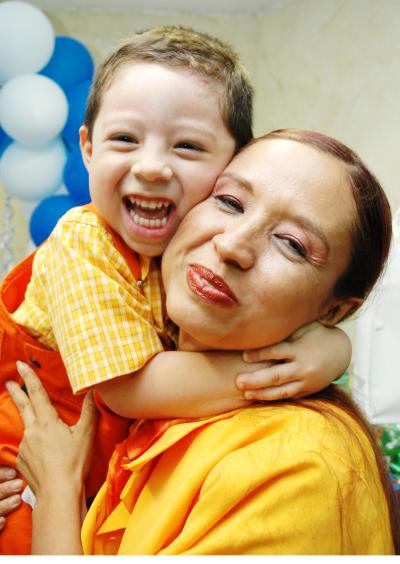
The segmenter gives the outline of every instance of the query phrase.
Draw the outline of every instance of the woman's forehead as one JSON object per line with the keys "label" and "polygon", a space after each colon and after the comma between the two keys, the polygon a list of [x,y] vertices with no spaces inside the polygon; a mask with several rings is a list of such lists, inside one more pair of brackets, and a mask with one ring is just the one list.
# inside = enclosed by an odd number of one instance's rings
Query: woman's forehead
{"label": "woman's forehead", "polygon": [[356,212],[356,208],[346,167],[338,158],[308,145],[296,141],[272,138],[259,140],[249,146],[233,159],[226,171],[227,178],[237,178],[237,185],[248,185],[248,191],[257,202],[257,207],[265,209],[265,213],[273,213],[278,209],[280,216],[291,218],[300,216],[321,227],[328,238],[336,238],[339,234],[348,240],[347,235],[351,234]]}
{"label": "woman's forehead", "polygon": [[236,174],[251,184],[254,191],[264,193],[276,187],[281,195],[287,194],[299,197],[311,204],[315,198],[326,198],[333,200],[339,195],[348,199],[348,203],[353,201],[351,186],[345,164],[336,157],[306,144],[291,140],[271,138],[259,140],[251,144],[235,157],[227,168],[226,172]]}

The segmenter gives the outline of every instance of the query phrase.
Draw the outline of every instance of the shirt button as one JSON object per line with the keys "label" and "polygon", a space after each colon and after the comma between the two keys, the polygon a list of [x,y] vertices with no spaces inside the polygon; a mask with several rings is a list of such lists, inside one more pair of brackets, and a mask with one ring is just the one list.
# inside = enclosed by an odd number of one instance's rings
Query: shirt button
{"label": "shirt button", "polygon": [[41,367],[40,363],[36,360],[32,358],[29,359],[30,365],[31,363],[34,367],[38,368],[42,368]]}

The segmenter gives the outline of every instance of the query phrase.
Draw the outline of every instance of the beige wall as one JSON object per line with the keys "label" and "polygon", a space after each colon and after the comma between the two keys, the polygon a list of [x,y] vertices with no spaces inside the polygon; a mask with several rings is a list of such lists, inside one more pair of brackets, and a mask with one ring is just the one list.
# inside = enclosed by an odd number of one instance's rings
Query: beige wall
{"label": "beige wall", "polygon": [[283,126],[293,126],[317,129],[338,137],[360,153],[382,181],[394,209],[400,207],[400,149],[399,142],[400,120],[400,2],[396,0],[300,0],[287,3],[264,16],[260,23],[259,43],[253,52],[257,59],[256,82],[258,91],[256,120],[258,131]]}
{"label": "beige wall", "polygon": [[[400,0],[282,0],[262,16],[233,18],[183,15],[170,16],[109,12],[47,12],[57,35],[69,35],[82,41],[98,62],[118,40],[135,31],[158,24],[181,24],[214,34],[229,42],[236,48],[253,79],[256,89],[255,133],[259,134],[275,127],[294,126],[318,129],[338,137],[360,152],[383,182],[394,209],[400,206],[400,165],[398,135],[400,128],[400,42],[398,38],[400,27]],[[27,229],[19,212],[15,238],[16,259],[20,257],[24,249]]]}

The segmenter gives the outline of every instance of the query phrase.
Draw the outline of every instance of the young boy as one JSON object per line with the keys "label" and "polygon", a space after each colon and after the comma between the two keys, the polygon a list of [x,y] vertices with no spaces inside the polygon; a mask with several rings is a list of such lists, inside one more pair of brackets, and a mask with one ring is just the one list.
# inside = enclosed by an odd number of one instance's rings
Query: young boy
{"label": "young boy", "polygon": [[[246,364],[239,353],[186,353],[173,351],[174,333],[166,318],[158,259],[177,227],[186,213],[209,194],[217,177],[236,152],[251,139],[252,88],[233,51],[214,38],[182,28],[163,27],[137,34],[107,58],[96,74],[80,136],[82,154],[89,172],[92,205],[71,210],[61,219],[47,242],[6,277],[1,290],[0,318],[3,332],[3,354],[0,372],[2,381],[16,378],[15,360],[23,360],[35,367],[61,417],[71,425],[77,420],[85,391],[94,388],[100,413],[95,451],[86,491],[87,497],[94,495],[104,479],[108,461],[115,444],[124,438],[131,418],[199,417],[238,407],[245,401],[235,382],[238,375],[255,371],[256,386],[263,388],[276,373],[268,372],[268,364]],[[13,405],[5,391],[0,397],[0,464],[14,465],[23,430]],[[24,504],[10,516],[8,526],[0,537],[0,553],[29,553],[30,525],[29,508]],[[300,386],[292,395],[312,392],[324,387],[346,367],[347,357],[340,368],[326,374],[324,366],[316,385],[306,378],[324,339],[323,328],[317,329],[305,363],[295,367],[285,380],[303,380]],[[346,338],[329,330],[329,347],[321,356],[335,362]],[[272,351],[263,351],[260,356],[269,357]]]}

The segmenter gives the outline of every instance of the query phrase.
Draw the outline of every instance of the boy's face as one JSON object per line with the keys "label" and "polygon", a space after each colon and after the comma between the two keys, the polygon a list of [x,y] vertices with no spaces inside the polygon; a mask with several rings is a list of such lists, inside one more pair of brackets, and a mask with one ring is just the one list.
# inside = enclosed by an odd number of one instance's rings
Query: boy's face
{"label": "boy's face", "polygon": [[185,69],[173,69],[154,63],[139,63],[121,66],[104,96],[93,130],[92,141],[88,140],[85,126],[80,129],[81,150],[89,173],[91,198],[102,216],[133,250],[149,256],[156,256],[161,254],[183,218],[190,209],[208,196],[218,176],[233,156],[235,143],[222,118],[220,89]]}

